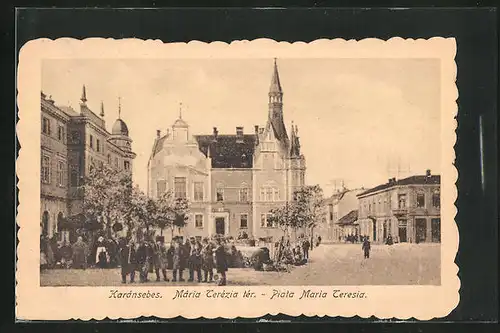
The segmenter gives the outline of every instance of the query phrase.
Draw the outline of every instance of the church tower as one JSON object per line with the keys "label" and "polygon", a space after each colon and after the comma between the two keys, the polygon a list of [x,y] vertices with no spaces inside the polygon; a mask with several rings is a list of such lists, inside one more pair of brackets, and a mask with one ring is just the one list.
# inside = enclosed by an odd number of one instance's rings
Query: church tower
{"label": "church tower", "polygon": [[125,170],[131,172],[132,168],[132,162],[136,155],[132,151],[132,140],[129,135],[128,127],[125,122],[121,119],[121,100],[119,97],[118,106],[118,117],[113,125],[111,134],[108,140],[113,144],[120,148],[125,154],[123,165]]}
{"label": "church tower", "polygon": [[[304,156],[301,152],[300,142],[298,134],[298,126],[294,126],[292,121],[291,130],[290,146],[289,169],[289,190],[290,196],[292,196],[294,191],[305,185],[305,160]],[[294,198],[290,197],[289,200]]]}
{"label": "church tower", "polygon": [[270,87],[268,97],[269,95],[268,107],[269,105],[268,121],[272,128],[274,132],[276,138],[281,144],[283,148],[287,148],[289,143],[288,137],[284,123],[283,114],[283,91],[281,86],[277,64],[274,58],[274,68]]}

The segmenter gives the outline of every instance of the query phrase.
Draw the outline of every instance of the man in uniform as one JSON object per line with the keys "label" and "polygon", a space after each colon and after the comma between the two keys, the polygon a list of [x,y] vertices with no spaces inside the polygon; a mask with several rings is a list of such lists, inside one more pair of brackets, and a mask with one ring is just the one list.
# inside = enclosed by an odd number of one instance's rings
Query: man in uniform
{"label": "man in uniform", "polygon": [[184,247],[182,243],[181,244],[182,240],[178,238],[176,238],[173,244],[174,244],[173,255],[173,277],[172,281],[175,282],[177,281],[177,273],[179,273],[179,281],[186,281],[183,279],[184,261]]}
{"label": "man in uniform", "polygon": [[220,239],[217,239],[217,247],[215,251],[216,263],[216,268],[217,272],[221,274],[221,278],[218,284],[220,286],[225,286],[226,284],[226,273],[228,269],[228,266],[226,254],[224,246],[222,239],[218,238]]}
{"label": "man in uniform", "polygon": [[196,241],[194,237],[190,237],[190,243],[189,268],[189,277],[188,281],[193,283],[194,279],[194,272],[196,272],[198,282],[201,282],[201,245],[200,243]]}
{"label": "man in uniform", "polygon": [[165,245],[163,236],[158,236],[157,238],[156,236],[155,253],[155,268],[157,279],[158,282],[160,279],[159,274],[159,270],[162,270],[163,280],[168,282],[169,280],[167,277],[168,255],[168,250]]}
{"label": "man in uniform", "polygon": [[137,263],[136,256],[135,245],[132,239],[127,244],[125,238],[122,241],[123,246],[121,248],[119,252],[119,256],[121,265],[121,271],[122,283],[126,283],[126,276],[130,273],[130,283],[134,283],[135,273],[136,268],[137,270]]}
{"label": "man in uniform", "polygon": [[370,254],[371,245],[370,244],[369,237],[367,236],[363,242],[362,245],[362,249],[364,252],[364,258],[367,259],[369,258]]}

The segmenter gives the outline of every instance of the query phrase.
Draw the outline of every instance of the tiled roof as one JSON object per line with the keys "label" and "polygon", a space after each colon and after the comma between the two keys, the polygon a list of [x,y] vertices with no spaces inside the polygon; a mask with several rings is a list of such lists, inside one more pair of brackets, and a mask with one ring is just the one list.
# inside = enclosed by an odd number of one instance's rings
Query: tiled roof
{"label": "tiled roof", "polygon": [[440,184],[440,175],[432,175],[428,176],[424,175],[417,175],[413,176],[379,185],[373,188],[367,190],[357,195],[362,196],[371,193],[386,189],[397,186],[406,185],[415,185],[436,184]]}
{"label": "tiled roof", "polygon": [[282,120],[280,119],[272,118],[270,122],[271,122],[271,126],[274,132],[276,138],[281,142],[286,145],[288,144],[288,140],[289,140],[285,126]]}
{"label": "tiled roof", "polygon": [[72,107],[68,106],[57,106],[57,107],[69,116],[73,117],[75,116],[79,116],[79,112],[78,114]]}
{"label": "tiled roof", "polygon": [[160,138],[155,140],[155,142],[153,146],[152,157],[153,157],[162,150],[163,146],[163,142],[165,141],[168,136],[169,135],[165,135]]}
{"label": "tiled roof", "polygon": [[342,225],[353,224],[358,218],[358,210],[352,210],[347,214],[339,219],[337,223]]}
{"label": "tiled roof", "polygon": [[217,140],[214,141],[214,135],[197,135],[195,137],[198,143],[200,151],[206,156],[208,156],[209,147],[212,160],[212,168],[252,168],[256,139],[255,135],[243,135],[241,138],[236,135],[217,135]]}

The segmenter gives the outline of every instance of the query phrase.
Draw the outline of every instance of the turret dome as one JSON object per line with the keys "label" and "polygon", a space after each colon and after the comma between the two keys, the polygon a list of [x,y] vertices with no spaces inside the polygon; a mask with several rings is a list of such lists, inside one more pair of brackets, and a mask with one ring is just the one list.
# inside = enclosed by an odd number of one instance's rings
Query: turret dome
{"label": "turret dome", "polygon": [[187,128],[190,126],[181,118],[179,118],[174,122],[173,127],[180,128]]}
{"label": "turret dome", "polygon": [[128,136],[129,134],[128,128],[126,124],[122,119],[118,118],[115,122],[112,128],[112,134],[115,135],[121,135]]}

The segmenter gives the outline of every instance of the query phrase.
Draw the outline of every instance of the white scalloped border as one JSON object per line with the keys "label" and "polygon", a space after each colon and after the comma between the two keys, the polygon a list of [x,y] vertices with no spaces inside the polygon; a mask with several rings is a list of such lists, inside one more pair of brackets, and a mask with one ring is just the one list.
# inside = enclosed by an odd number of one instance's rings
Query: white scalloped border
{"label": "white scalloped border", "polygon": [[[458,275],[458,267],[454,262],[458,247],[458,229],[455,223],[458,172],[454,165],[455,159],[456,123],[458,90],[455,83],[457,70],[455,62],[456,44],[454,38],[406,39],[395,37],[386,41],[373,38],[359,40],[321,39],[310,42],[279,42],[269,39],[242,40],[229,43],[191,41],[187,43],[165,43],[160,40],[93,38],[79,40],[71,38],[41,39],[30,41],[23,46],[19,54],[18,79],[18,93],[19,121],[17,125],[17,132],[21,148],[16,167],[18,177],[19,199],[17,222],[20,228],[18,234],[16,282],[16,317],[20,320],[35,320],[39,319],[56,320],[78,319],[82,320],[123,319],[129,320],[143,316],[155,316],[159,318],[173,318],[179,316],[189,319],[202,318],[256,318],[267,315],[350,317],[357,316],[364,318],[375,316],[380,319],[397,318],[401,320],[412,318],[427,320],[446,316],[458,305],[460,282]],[[240,300],[232,301],[189,300],[159,307],[154,301],[113,300],[114,306],[104,307],[111,288],[99,287],[40,288],[39,284],[38,265],[38,224],[29,223],[39,218],[39,209],[32,210],[30,203],[39,201],[39,124],[40,62],[42,58],[92,57],[121,58],[177,58],[235,57],[242,58],[267,57],[304,57],[308,58],[323,57],[343,58],[347,57],[368,58],[378,57],[389,58],[402,57],[396,53],[402,50],[414,56],[425,50],[424,54],[433,55],[433,50],[447,68],[446,77],[446,98],[442,97],[442,136],[447,144],[442,146],[442,163],[448,172],[442,172],[442,201],[447,210],[441,214],[450,222],[442,234],[442,287],[422,286],[340,286],[341,289],[361,289],[365,290],[386,289],[383,293],[402,294],[407,295],[406,302],[394,304],[389,299],[381,303],[379,299],[351,303],[347,301],[340,307],[330,308],[328,303],[316,300],[299,303],[301,307],[295,307],[295,302],[260,300],[251,305]],[[430,296],[425,303],[417,303],[422,293]],[[164,287],[151,287],[150,290],[164,290]],[[247,287],[231,288],[243,291]],[[82,305],[81,301],[88,301],[93,303]],[[134,290],[147,289],[134,286]],[[314,289],[327,289],[323,286]],[[251,289],[268,287],[250,287]],[[207,288],[189,288],[203,290]],[[439,298],[445,294],[446,299]],[[339,302],[331,299],[331,303]]]}

